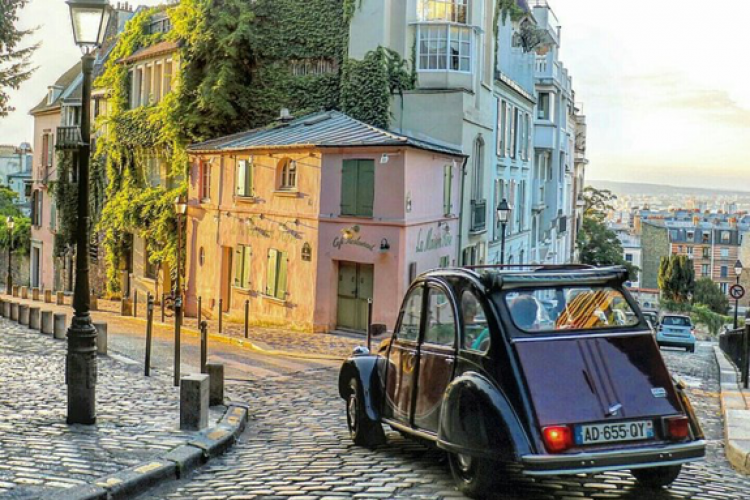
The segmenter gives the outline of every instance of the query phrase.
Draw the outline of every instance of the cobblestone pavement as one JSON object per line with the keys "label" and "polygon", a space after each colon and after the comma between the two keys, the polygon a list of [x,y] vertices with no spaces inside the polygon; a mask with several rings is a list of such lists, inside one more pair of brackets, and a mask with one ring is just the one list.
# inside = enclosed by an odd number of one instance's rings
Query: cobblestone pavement
{"label": "cobblestone pavement", "polygon": [[98,358],[99,376],[97,390],[97,424],[93,426],[66,425],[66,387],[64,383],[65,343],[0,318],[0,447],[0,498],[38,498],[43,491],[74,486],[139,463],[183,443],[194,435],[179,431],[179,392],[171,384],[171,379],[157,375],[148,379],[141,375],[142,368],[106,357]]}
{"label": "cobblestone pavement", "polygon": [[[345,497],[364,498],[421,498],[426,499],[463,498],[455,489],[443,454],[406,439],[393,432],[388,433],[388,444],[371,451],[353,445],[348,437],[343,403],[336,394],[337,370],[325,369],[307,374],[304,381],[297,378],[279,379],[254,385],[234,384],[228,390],[252,403],[253,419],[240,444],[230,453],[177,485],[150,494],[151,499],[201,499],[205,500],[267,498],[325,499]],[[671,369],[688,384],[691,398],[709,439],[708,461],[687,465],[679,478],[669,490],[653,492],[638,488],[627,472],[534,479],[523,476],[511,467],[498,472],[507,476],[495,499],[616,499],[620,500],[715,499],[741,499],[750,497],[750,479],[731,469],[723,454],[722,425],[719,406],[717,372],[711,348],[702,343],[695,354],[665,350],[664,354]]]}

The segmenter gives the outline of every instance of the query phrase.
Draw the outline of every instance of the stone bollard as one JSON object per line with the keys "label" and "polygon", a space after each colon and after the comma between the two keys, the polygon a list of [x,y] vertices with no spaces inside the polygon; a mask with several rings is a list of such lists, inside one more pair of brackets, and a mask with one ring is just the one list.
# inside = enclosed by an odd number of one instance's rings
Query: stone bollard
{"label": "stone bollard", "polygon": [[220,363],[210,363],[206,363],[206,372],[209,377],[209,405],[211,406],[224,405],[224,365]]}
{"label": "stone bollard", "polygon": [[43,310],[45,311],[41,311],[41,333],[46,334],[52,335],[54,331],[53,324],[53,311]]}
{"label": "stone bollard", "polygon": [[64,305],[64,292],[59,291],[57,292],[56,293],[56,304],[59,305]]}
{"label": "stone bollard", "polygon": [[190,431],[199,431],[206,427],[208,423],[209,397],[209,379],[208,375],[202,374],[195,374],[182,377],[180,387],[180,429]]}
{"label": "stone bollard", "polygon": [[90,296],[90,300],[89,307],[90,311],[98,311],[98,299],[96,295],[92,294]]}
{"label": "stone bollard", "polygon": [[12,318],[11,317],[11,313],[12,303],[13,302],[5,300],[3,304],[3,316],[8,319]]}
{"label": "stone bollard", "polygon": [[44,290],[44,302],[47,303],[52,303],[52,290]]}
{"label": "stone bollard", "polygon": [[19,307],[19,324],[26,326],[30,325],[29,324],[29,316],[30,318],[29,310],[29,306],[24,304],[20,304]]}
{"label": "stone bollard", "polygon": [[133,314],[133,304],[132,300],[126,298],[122,298],[121,303],[120,312],[121,316],[132,316]]}
{"label": "stone bollard", "polygon": [[11,308],[10,317],[12,321],[18,321],[19,315],[19,305],[16,301],[11,303]]}
{"label": "stone bollard", "polygon": [[96,341],[97,345],[97,350],[98,354],[103,355],[107,354],[108,347],[108,343],[107,322],[94,322],[93,324],[96,329],[97,333],[97,337]]}
{"label": "stone bollard", "polygon": [[27,300],[28,298],[28,287],[24,286],[22,286],[20,290],[22,300]]}
{"label": "stone bollard", "polygon": [[4,299],[0,298],[0,317],[5,317],[5,303],[8,302]]}
{"label": "stone bollard", "polygon": [[18,297],[19,295],[19,288],[17,285],[13,285],[12,290],[12,296],[14,297]]}
{"label": "stone bollard", "polygon": [[67,321],[66,314],[62,313],[54,313],[54,323],[53,327],[54,333],[54,338],[62,340],[66,338],[66,329]]}
{"label": "stone bollard", "polygon": [[35,301],[39,301],[40,299],[40,289],[35,287],[36,288],[32,288],[32,299]]}
{"label": "stone bollard", "polygon": [[29,328],[36,330],[40,330],[41,324],[41,317],[40,313],[41,311],[39,307],[29,307]]}

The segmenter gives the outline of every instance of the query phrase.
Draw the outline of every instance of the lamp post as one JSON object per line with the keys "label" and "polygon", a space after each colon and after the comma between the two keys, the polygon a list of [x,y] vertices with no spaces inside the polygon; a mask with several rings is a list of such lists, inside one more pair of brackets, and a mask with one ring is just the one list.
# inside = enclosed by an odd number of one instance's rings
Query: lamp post
{"label": "lamp post", "polygon": [[76,242],[76,273],[73,303],[74,316],[67,333],[68,345],[66,361],[67,407],[67,424],[94,424],[96,420],[96,390],[97,375],[96,352],[96,330],[91,321],[90,311],[89,262],[89,162],[91,133],[90,128],[90,107],[93,65],[95,58],[92,53],[103,43],[110,14],[108,0],[68,0],[75,42],[83,52],[81,62],[83,75],[81,109],[81,141],[78,152],[78,188]]}
{"label": "lamp post", "polygon": [[8,216],[6,222],[7,227],[8,231],[8,261],[7,276],[6,280],[7,288],[6,293],[11,296],[12,292],[13,281],[12,276],[12,252],[13,240],[14,220],[12,216]]}
{"label": "lamp post", "polygon": [[[738,259],[735,264],[734,268],[736,276],[736,282],[738,286],[740,283],[740,278],[743,268],[742,262]],[[737,298],[735,299],[734,322],[734,330],[738,330],[738,313],[739,299]]]}
{"label": "lamp post", "polygon": [[177,229],[176,268],[176,287],[175,310],[175,333],[174,380],[174,386],[179,386],[180,382],[180,354],[182,310],[181,270],[182,225],[182,219],[187,211],[187,203],[183,197],[177,197],[174,204],[176,215]]}
{"label": "lamp post", "polygon": [[497,208],[497,216],[501,226],[501,265],[505,265],[505,251],[506,229],[508,221],[509,221],[512,208],[508,203],[506,199],[502,199]]}

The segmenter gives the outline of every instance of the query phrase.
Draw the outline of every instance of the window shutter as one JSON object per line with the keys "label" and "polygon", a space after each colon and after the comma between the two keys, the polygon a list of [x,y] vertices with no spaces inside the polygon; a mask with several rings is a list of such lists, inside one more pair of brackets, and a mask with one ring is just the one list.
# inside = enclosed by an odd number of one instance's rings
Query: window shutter
{"label": "window shutter", "polygon": [[241,287],[242,283],[241,281],[243,270],[243,246],[239,246],[235,249],[234,260],[235,271],[234,280],[234,287]]}
{"label": "window shutter", "polygon": [[236,196],[247,196],[246,184],[247,168],[247,162],[244,160],[237,161],[236,174],[236,179],[235,183],[236,187]]}
{"label": "window shutter", "polygon": [[48,134],[47,149],[47,161],[46,166],[48,167],[52,167],[53,162],[54,150],[54,142],[52,134]]}
{"label": "window shutter", "polygon": [[252,160],[246,161],[245,182],[245,196],[254,196],[254,183],[253,185],[254,179],[253,177],[254,173],[254,165]]}
{"label": "window shutter", "polygon": [[269,249],[268,253],[267,268],[266,295],[274,297],[276,296],[276,284],[277,274],[278,256],[279,252],[274,249]]}
{"label": "window shutter", "polygon": [[355,160],[344,160],[342,174],[341,203],[341,215],[356,215],[357,193],[357,168],[358,162]]}
{"label": "window shutter", "polygon": [[282,300],[286,300],[287,284],[287,253],[283,252],[278,252],[278,270],[277,283],[276,298]]}
{"label": "window shutter", "polygon": [[443,195],[444,213],[446,215],[450,214],[452,210],[451,196],[452,188],[452,167],[449,163],[444,166],[444,191]]}
{"label": "window shutter", "polygon": [[374,197],[374,160],[360,160],[358,166],[357,199],[357,211],[356,215],[366,217],[372,217],[373,213]]}
{"label": "window shutter", "polygon": [[251,283],[251,262],[252,248],[249,246],[245,246],[243,255],[243,263],[242,286],[244,288],[249,288]]}

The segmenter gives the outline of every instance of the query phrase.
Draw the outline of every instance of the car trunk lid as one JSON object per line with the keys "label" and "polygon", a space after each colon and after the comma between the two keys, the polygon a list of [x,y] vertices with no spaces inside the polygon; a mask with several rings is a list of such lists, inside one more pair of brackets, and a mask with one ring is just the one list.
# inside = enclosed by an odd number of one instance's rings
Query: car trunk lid
{"label": "car trunk lid", "polygon": [[534,409],[541,426],[598,422],[673,415],[681,411],[671,378],[651,334],[598,337],[575,336],[557,339],[551,338],[516,341],[515,345],[528,386]]}

